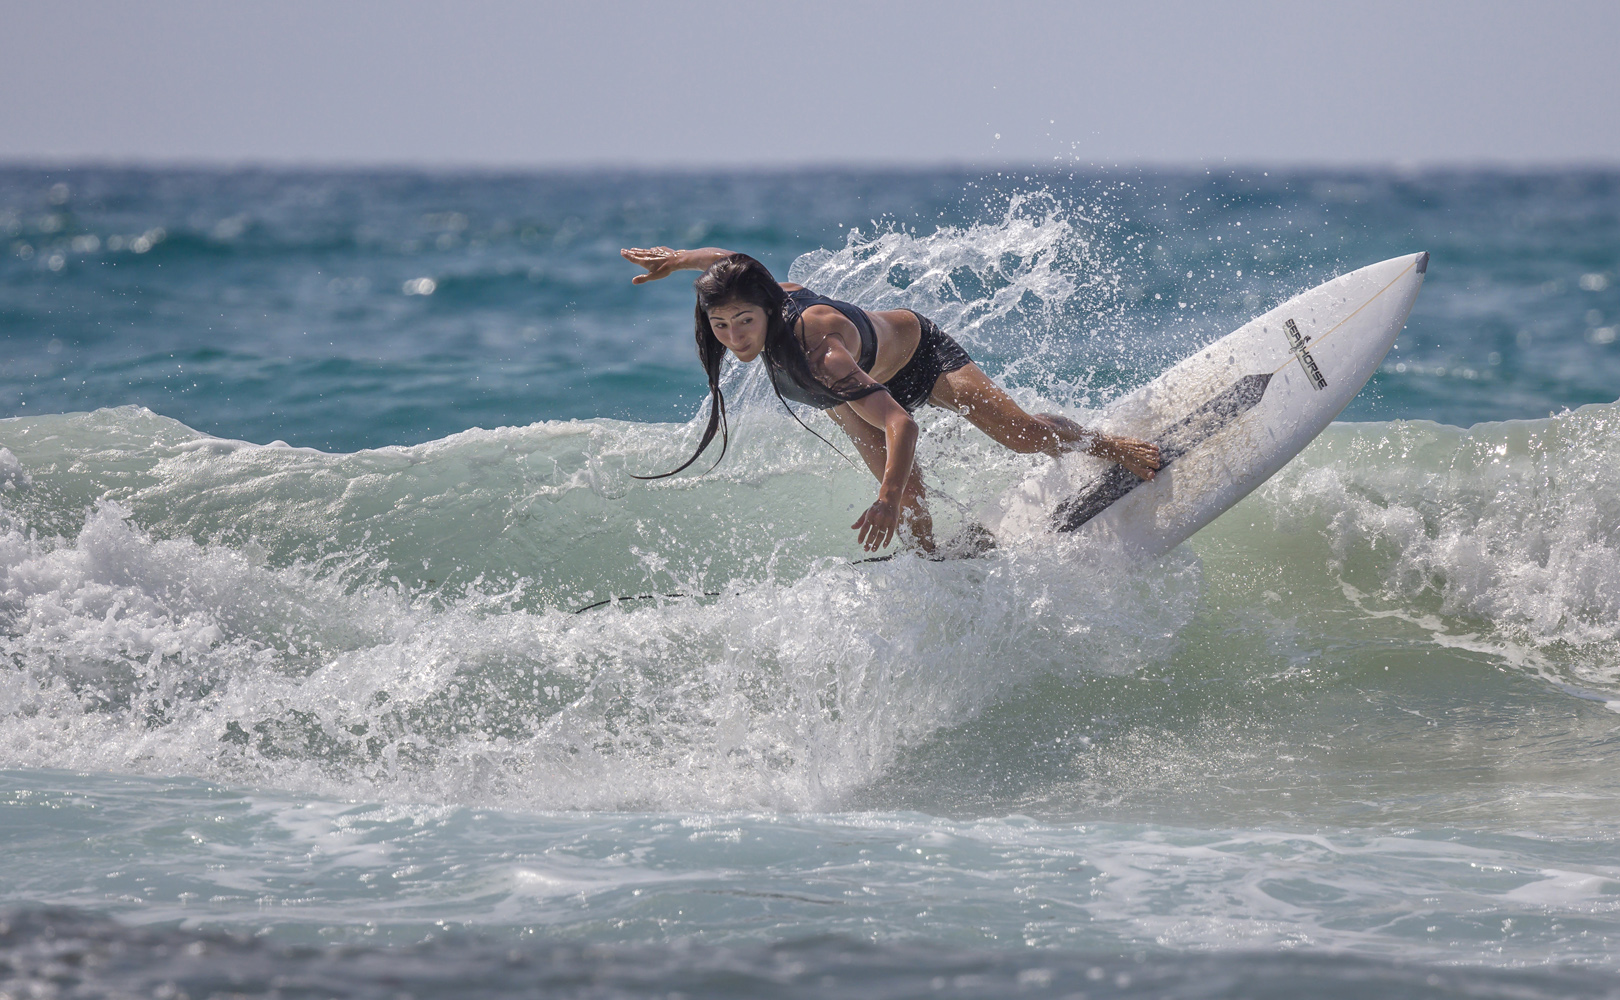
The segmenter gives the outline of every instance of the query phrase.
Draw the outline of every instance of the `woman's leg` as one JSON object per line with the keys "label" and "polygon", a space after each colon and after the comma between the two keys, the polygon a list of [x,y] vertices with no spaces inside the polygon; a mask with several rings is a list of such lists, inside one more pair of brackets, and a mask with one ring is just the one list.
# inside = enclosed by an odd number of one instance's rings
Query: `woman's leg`
{"label": "woman's leg", "polygon": [[1055,456],[1067,450],[1081,450],[1119,463],[1141,478],[1151,479],[1160,464],[1157,445],[1129,438],[1114,437],[1086,430],[1065,417],[1053,414],[1032,415],[1024,411],[973,363],[941,375],[935,383],[930,402],[961,414],[996,441],[1019,453],[1043,453]]}
{"label": "woman's leg", "polygon": [[[882,431],[867,422],[845,404],[827,412],[844,430],[856,447],[867,467],[881,483],[886,468],[887,456],[886,441]],[[932,552],[934,548],[931,517],[926,507],[926,492],[919,466],[914,462],[902,499],[903,523],[924,550]]]}

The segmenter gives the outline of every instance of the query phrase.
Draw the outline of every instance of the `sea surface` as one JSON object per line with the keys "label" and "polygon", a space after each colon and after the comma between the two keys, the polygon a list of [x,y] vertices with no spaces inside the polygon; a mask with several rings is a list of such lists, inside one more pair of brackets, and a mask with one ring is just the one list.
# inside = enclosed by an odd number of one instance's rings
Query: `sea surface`
{"label": "sea surface", "polygon": [[[1620,172],[1140,170],[454,173],[7,166],[0,182],[0,997],[573,997],[1620,997]],[[707,391],[693,351],[691,274],[636,288],[620,246],[727,246],[830,295],[932,315],[1023,403],[1084,420],[1188,353],[1295,293],[1366,263],[1425,249],[1433,259],[1406,333],[1341,420],[1269,483],[1159,562],[1126,566],[1052,538],[1006,546],[979,560],[862,563],[849,524],[875,493],[871,477],[791,421],[748,366],[728,371],[731,447],[714,470],[646,483],[695,447]],[[920,449],[946,532],[1050,458],[1010,455],[954,415],[926,411]]]}

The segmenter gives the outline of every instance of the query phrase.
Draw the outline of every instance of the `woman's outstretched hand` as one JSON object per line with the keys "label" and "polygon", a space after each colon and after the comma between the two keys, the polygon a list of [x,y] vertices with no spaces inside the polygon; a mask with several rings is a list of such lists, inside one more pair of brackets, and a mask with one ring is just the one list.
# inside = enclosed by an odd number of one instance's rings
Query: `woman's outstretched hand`
{"label": "woman's outstretched hand", "polygon": [[880,498],[875,502],[851,525],[851,529],[859,529],[858,541],[866,551],[876,551],[890,544],[899,525],[899,506],[892,502],[886,501]]}
{"label": "woman's outstretched hand", "polygon": [[623,258],[646,269],[647,273],[636,275],[631,279],[633,284],[641,284],[661,279],[679,269],[678,262],[681,252],[665,246],[659,246],[650,248],[637,248],[621,249],[620,253]]}
{"label": "woman's outstretched hand", "polygon": [[1089,452],[1095,456],[1116,462],[1141,479],[1148,480],[1155,478],[1155,473],[1161,466],[1161,458],[1158,446],[1148,442],[1132,438],[1099,435]]}

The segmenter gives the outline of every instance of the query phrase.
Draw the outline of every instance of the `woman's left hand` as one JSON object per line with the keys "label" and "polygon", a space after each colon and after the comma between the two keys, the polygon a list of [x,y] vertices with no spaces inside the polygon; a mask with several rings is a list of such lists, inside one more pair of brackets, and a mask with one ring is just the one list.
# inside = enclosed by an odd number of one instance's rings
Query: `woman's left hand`
{"label": "woman's left hand", "polygon": [[679,268],[681,251],[659,245],[658,247],[621,249],[620,253],[623,258],[646,269],[647,273],[633,276],[632,284],[640,284],[661,279]]}
{"label": "woman's left hand", "polygon": [[898,504],[878,498],[850,527],[861,531],[857,539],[866,551],[876,551],[890,544],[899,526],[899,508]]}

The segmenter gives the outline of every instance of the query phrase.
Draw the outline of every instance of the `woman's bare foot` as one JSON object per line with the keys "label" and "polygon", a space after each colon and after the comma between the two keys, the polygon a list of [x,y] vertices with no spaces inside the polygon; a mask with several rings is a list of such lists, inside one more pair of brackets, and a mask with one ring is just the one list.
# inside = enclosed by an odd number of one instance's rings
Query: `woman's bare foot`
{"label": "woman's bare foot", "polygon": [[1089,450],[1090,454],[1118,463],[1140,478],[1146,480],[1154,479],[1157,471],[1161,466],[1161,458],[1158,446],[1148,442],[1132,438],[1098,435],[1096,441]]}
{"label": "woman's bare foot", "polygon": [[1067,444],[1077,444],[1087,453],[1119,464],[1143,480],[1152,480],[1162,463],[1158,447],[1150,442],[1132,438],[1112,436],[1087,430],[1068,418],[1057,414],[1039,414],[1036,418],[1052,426],[1060,440]]}

